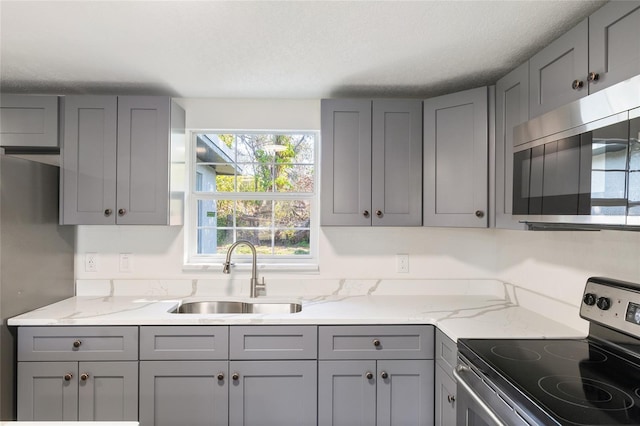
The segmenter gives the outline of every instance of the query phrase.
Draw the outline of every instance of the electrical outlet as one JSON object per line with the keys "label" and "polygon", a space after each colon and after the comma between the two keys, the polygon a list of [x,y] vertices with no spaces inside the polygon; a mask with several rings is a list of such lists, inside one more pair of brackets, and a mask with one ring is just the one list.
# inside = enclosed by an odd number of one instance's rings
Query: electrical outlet
{"label": "electrical outlet", "polygon": [[85,272],[97,272],[98,270],[98,263],[97,265],[98,258],[98,254],[96,253],[85,253]]}
{"label": "electrical outlet", "polygon": [[123,272],[128,273],[132,272],[132,268],[133,254],[129,253],[120,253],[119,258],[119,268],[120,272]]}
{"label": "electrical outlet", "polygon": [[397,254],[396,257],[396,262],[397,272],[400,273],[408,273],[409,271],[409,255],[407,254]]}

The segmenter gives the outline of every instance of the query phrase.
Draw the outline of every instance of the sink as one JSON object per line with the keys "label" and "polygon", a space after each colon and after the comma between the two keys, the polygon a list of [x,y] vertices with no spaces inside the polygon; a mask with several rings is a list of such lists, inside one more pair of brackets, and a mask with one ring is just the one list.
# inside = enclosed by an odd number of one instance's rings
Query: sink
{"label": "sink", "polygon": [[242,302],[229,301],[199,301],[183,303],[170,312],[180,314],[275,314],[296,313],[302,311],[302,304],[296,303]]}

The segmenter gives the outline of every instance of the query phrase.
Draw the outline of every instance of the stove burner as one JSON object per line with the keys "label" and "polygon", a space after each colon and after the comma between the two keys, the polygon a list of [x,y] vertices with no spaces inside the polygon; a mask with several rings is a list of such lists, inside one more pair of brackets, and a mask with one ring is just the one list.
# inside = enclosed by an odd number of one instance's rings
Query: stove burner
{"label": "stove burner", "polygon": [[506,359],[520,361],[536,361],[541,359],[541,355],[533,350],[516,346],[506,345],[498,345],[491,348],[491,352],[497,356]]}
{"label": "stove burner", "polygon": [[567,360],[574,361],[578,361],[586,363],[598,363],[605,362],[608,358],[606,354],[583,342],[577,341],[565,341],[558,343],[550,343],[544,347],[545,352],[557,357]]}
{"label": "stove burner", "polygon": [[538,383],[541,389],[549,395],[564,402],[584,408],[608,411],[615,411],[626,410],[633,406],[634,402],[632,397],[621,389],[600,381],[591,379],[572,376],[547,376],[540,379]]}

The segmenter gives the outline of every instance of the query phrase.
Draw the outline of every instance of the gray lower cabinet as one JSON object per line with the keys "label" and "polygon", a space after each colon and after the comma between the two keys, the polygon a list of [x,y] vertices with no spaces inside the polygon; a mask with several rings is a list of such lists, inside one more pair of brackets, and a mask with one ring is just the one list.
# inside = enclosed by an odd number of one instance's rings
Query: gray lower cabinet
{"label": "gray lower cabinet", "polygon": [[322,150],[321,225],[374,226],[420,226],[422,219],[422,161],[422,106],[419,100],[383,100],[324,99],[321,104]]}
{"label": "gray lower cabinet", "polygon": [[138,419],[138,396],[137,327],[20,327],[18,345],[18,421],[58,421],[69,420],[92,421],[132,421]]}
{"label": "gray lower cabinet", "polygon": [[184,144],[184,140],[176,136],[184,132],[184,112],[167,97],[143,96],[68,96],[63,99],[64,112],[61,171],[61,224],[165,224],[179,224],[180,220],[172,210],[179,208],[170,202],[171,182],[170,172],[172,159],[172,145]]}
{"label": "gray lower cabinet", "polygon": [[518,125],[528,120],[529,112],[529,92],[528,88],[529,76],[529,66],[525,63],[498,81],[496,85],[496,100],[495,107],[496,115],[495,138],[495,164],[495,227],[499,228],[524,230],[526,226],[512,219],[513,189],[513,151],[514,145],[513,128]]}
{"label": "gray lower cabinet", "polygon": [[231,377],[229,389],[229,426],[310,426],[316,424],[317,410],[317,360],[255,361],[230,361],[229,365]]}
{"label": "gray lower cabinet", "polygon": [[436,361],[435,374],[435,426],[447,426],[456,424],[456,394],[457,396],[456,382],[453,376],[453,370],[457,363],[457,345],[443,333],[439,330],[436,330],[435,345],[435,357]]}
{"label": "gray lower cabinet", "polygon": [[227,426],[229,421],[228,372],[228,361],[140,361],[140,414],[139,421],[141,426],[173,426],[177,425],[200,426],[208,425],[217,426]]}
{"label": "gray lower cabinet", "polygon": [[424,101],[424,201],[423,222],[424,226],[478,227],[486,228],[488,224],[488,102],[491,91],[486,87],[474,89],[429,99]]}
{"label": "gray lower cabinet", "polygon": [[0,146],[7,147],[19,147],[58,148],[59,144],[58,125],[58,96],[41,96],[10,94],[0,94],[0,141]]}
{"label": "gray lower cabinet", "polygon": [[433,359],[434,339],[432,326],[319,326],[318,406],[318,425],[346,425],[434,425],[434,363]]}
{"label": "gray lower cabinet", "polygon": [[140,332],[140,426],[182,425],[201,426],[211,425],[279,426],[316,425],[317,412],[317,326],[142,326]]}

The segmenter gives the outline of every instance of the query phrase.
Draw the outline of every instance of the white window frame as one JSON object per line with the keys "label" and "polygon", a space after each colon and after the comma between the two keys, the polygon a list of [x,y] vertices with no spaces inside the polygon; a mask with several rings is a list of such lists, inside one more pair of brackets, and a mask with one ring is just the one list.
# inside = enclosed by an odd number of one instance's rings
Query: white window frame
{"label": "white window frame", "polygon": [[[189,144],[186,148],[186,158],[188,174],[185,184],[185,214],[184,233],[185,237],[183,270],[205,270],[222,271],[222,265],[225,260],[226,254],[198,254],[197,224],[198,220],[198,200],[207,199],[246,200],[297,200],[301,199],[301,193],[230,192],[206,194],[195,192],[196,179],[196,167],[195,148],[197,135],[202,134],[313,134],[315,138],[314,149],[314,179],[313,183],[314,191],[310,193],[304,193],[304,198],[310,200],[310,255],[275,256],[258,254],[257,259],[258,269],[265,270],[303,272],[316,273],[319,269],[319,258],[318,260],[320,227],[319,206],[320,132],[316,130],[237,130],[219,129],[211,130],[190,130]],[[252,258],[248,255],[242,255],[234,252],[232,259],[235,270],[247,270],[251,268]]]}

